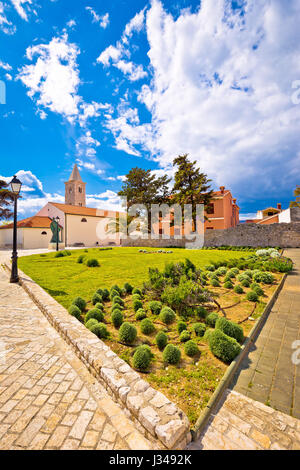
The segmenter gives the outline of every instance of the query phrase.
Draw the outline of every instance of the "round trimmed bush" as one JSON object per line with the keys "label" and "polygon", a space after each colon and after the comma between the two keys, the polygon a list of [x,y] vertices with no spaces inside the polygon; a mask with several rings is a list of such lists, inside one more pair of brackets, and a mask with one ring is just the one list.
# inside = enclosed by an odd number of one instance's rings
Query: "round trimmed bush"
{"label": "round trimmed bush", "polygon": [[249,291],[246,297],[248,301],[255,302],[259,301],[258,300],[258,296],[256,292],[254,291]]}
{"label": "round trimmed bush", "polygon": [[158,301],[151,301],[149,304],[149,309],[151,310],[152,314],[159,315],[161,311],[162,307],[162,303]]}
{"label": "round trimmed bush", "polygon": [[126,283],[124,284],[124,288],[126,292],[126,293],[130,295],[132,293],[133,289],[134,288],[130,285],[132,284]]}
{"label": "round trimmed bush", "polygon": [[95,319],[91,318],[93,319],[87,320],[89,321],[85,323],[86,328],[90,330],[92,326],[97,325],[98,325],[99,322]]}
{"label": "round trimmed bush", "polygon": [[245,279],[241,281],[241,285],[246,288],[249,288],[250,287],[250,283],[248,279]]}
{"label": "round trimmed bush", "polygon": [[236,277],[235,273],[230,270],[230,271],[227,272],[225,279],[225,281],[227,281]]}
{"label": "round trimmed bush", "polygon": [[213,328],[215,327],[216,321],[217,321],[219,317],[217,313],[212,313],[207,316],[206,321],[208,325],[209,326]]}
{"label": "round trimmed bush", "polygon": [[246,275],[251,279],[252,279],[253,273],[253,271],[251,270],[247,270],[243,273]]}
{"label": "round trimmed bush", "polygon": [[84,311],[86,307],[86,302],[83,298],[79,297],[76,297],[72,302],[72,304],[77,306],[81,311]]}
{"label": "round trimmed bush", "polygon": [[136,294],[140,296],[141,297],[142,297],[142,293],[140,289],[136,288],[135,287],[132,291],[133,296],[134,295]]}
{"label": "round trimmed bush", "polygon": [[134,302],[136,300],[141,300],[142,299],[140,295],[136,294],[135,294],[133,295],[132,296],[132,301]]}
{"label": "round trimmed bush", "polygon": [[159,317],[162,322],[168,325],[169,324],[170,324],[174,321],[176,317],[175,313],[171,308],[167,307],[163,307],[160,313]]}
{"label": "round trimmed bush", "polygon": [[230,337],[225,334],[220,330],[216,329],[210,333],[209,338],[209,344],[211,352],[218,358],[227,363],[232,362],[241,351],[241,347],[235,339]]}
{"label": "round trimmed bush", "polygon": [[122,291],[120,287],[119,286],[115,284],[115,286],[114,284],[111,288],[111,291],[115,291],[114,290],[118,292],[119,295],[121,295]]}
{"label": "round trimmed bush", "polygon": [[113,304],[118,304],[122,306],[122,307],[124,306],[124,302],[121,298],[120,296],[114,296],[112,300]]}
{"label": "round trimmed bush", "polygon": [[192,340],[190,340],[186,342],[184,348],[185,354],[190,357],[194,357],[199,351],[197,344]]}
{"label": "round trimmed bush", "polygon": [[177,330],[180,335],[184,330],[187,330],[187,324],[185,322],[181,321],[180,320],[177,324]]}
{"label": "round trimmed bush", "polygon": [[178,364],[181,358],[181,352],[179,348],[171,344],[168,344],[165,348],[163,352],[163,361],[169,364],[174,364],[172,365]]}
{"label": "round trimmed bush", "polygon": [[136,312],[140,309],[143,308],[143,304],[142,304],[141,300],[134,300],[133,303],[133,307],[135,312]]}
{"label": "round trimmed bush", "polygon": [[202,306],[196,308],[196,313],[197,317],[202,319],[206,319],[206,318],[208,315],[208,311]]}
{"label": "round trimmed bush", "polygon": [[123,320],[123,315],[121,311],[119,310],[114,310],[111,315],[111,320],[115,328],[119,328],[122,324],[124,319]]}
{"label": "round trimmed bush", "polygon": [[102,339],[106,339],[109,337],[109,333],[106,327],[103,323],[99,323],[90,327],[90,331],[95,334],[98,338]]}
{"label": "round trimmed bush", "polygon": [[256,272],[253,276],[253,280],[257,282],[260,282],[264,284],[272,284],[274,281],[274,277],[271,273],[267,272],[259,271],[260,272]]}
{"label": "round trimmed bush", "polygon": [[92,297],[92,304],[95,305],[98,303],[101,303],[102,301],[102,296],[97,293],[95,293]]}
{"label": "round trimmed bush", "polygon": [[104,288],[106,289],[103,289],[102,294],[102,300],[105,301],[109,299],[109,293],[108,289]]}
{"label": "round trimmed bush", "polygon": [[222,276],[226,275],[227,271],[227,268],[223,267],[221,267],[217,269],[216,273],[221,276]]}
{"label": "round trimmed bush", "polygon": [[111,301],[112,300],[114,299],[114,297],[118,297],[120,298],[119,292],[117,290],[113,289],[110,292],[109,296]]}
{"label": "round trimmed bush", "polygon": [[155,340],[155,341],[159,349],[162,350],[165,348],[168,342],[168,338],[166,334],[162,331],[161,331],[156,335]]}
{"label": "round trimmed bush", "polygon": [[147,315],[144,309],[142,308],[141,308],[136,312],[135,319],[138,321],[145,319],[147,316]]}
{"label": "round trimmed bush", "polygon": [[89,258],[86,262],[87,267],[99,267],[100,265],[97,259],[93,258]]}
{"label": "round trimmed bush", "polygon": [[82,264],[84,262],[85,256],[86,255],[80,255],[77,259],[77,263]]}
{"label": "round trimmed bush", "polygon": [[238,275],[240,271],[239,270],[237,267],[232,267],[234,268],[230,269],[230,273],[231,271],[236,277]]}
{"label": "round trimmed bush", "polygon": [[100,288],[96,290],[96,293],[100,295],[102,299],[103,292],[104,291]]}
{"label": "round trimmed bush", "polygon": [[250,290],[255,290],[256,287],[260,287],[261,286],[257,283],[253,282],[250,287],[252,289]]}
{"label": "round trimmed bush", "polygon": [[151,320],[147,318],[146,318],[142,320],[140,326],[141,332],[146,335],[152,334],[155,330],[155,327]]}
{"label": "round trimmed bush", "polygon": [[243,290],[242,286],[238,285],[237,284],[234,288],[234,292],[238,294],[243,294],[244,291]]}
{"label": "round trimmed bush", "polygon": [[205,324],[201,323],[196,323],[193,325],[193,329],[196,335],[196,336],[203,337],[205,333],[206,329],[206,328]]}
{"label": "round trimmed bush", "polygon": [[69,314],[73,316],[79,320],[81,316],[81,310],[75,305],[71,305],[69,308]]}
{"label": "round trimmed bush", "polygon": [[122,324],[119,331],[119,337],[120,341],[126,344],[130,344],[134,342],[137,336],[137,330],[133,325],[128,322],[126,322]]}
{"label": "round trimmed bush", "polygon": [[85,323],[86,323],[91,319],[95,319],[99,322],[103,322],[104,320],[104,316],[102,311],[96,308],[92,308],[94,309],[89,310],[85,316]]}
{"label": "round trimmed bush", "polygon": [[211,285],[214,287],[220,287],[220,284],[218,280],[214,279],[211,281]]}
{"label": "round trimmed bush", "polygon": [[229,289],[233,289],[233,285],[231,281],[226,281],[224,284],[224,288]]}
{"label": "round trimmed bush", "polygon": [[149,369],[151,361],[152,355],[150,348],[144,345],[143,346],[139,346],[136,350],[133,357],[133,365],[136,370],[142,371],[146,371]]}
{"label": "round trimmed bush", "polygon": [[101,303],[99,302],[95,304],[95,308],[96,308],[103,311],[104,309],[104,305]]}
{"label": "round trimmed bush", "polygon": [[259,286],[255,286],[252,290],[259,296],[263,296],[264,294],[264,290]]}
{"label": "round trimmed bush", "polygon": [[204,269],[207,271],[211,272],[215,271],[215,266],[213,265],[208,265],[207,267],[206,265]]}
{"label": "round trimmed bush", "polygon": [[180,338],[180,342],[186,342],[190,340],[191,336],[190,332],[189,332],[186,330],[184,330],[180,335],[179,340]]}
{"label": "round trimmed bush", "polygon": [[244,335],[243,330],[241,326],[222,317],[217,320],[216,325],[216,329],[220,330],[228,336],[235,338],[238,342],[242,342]]}

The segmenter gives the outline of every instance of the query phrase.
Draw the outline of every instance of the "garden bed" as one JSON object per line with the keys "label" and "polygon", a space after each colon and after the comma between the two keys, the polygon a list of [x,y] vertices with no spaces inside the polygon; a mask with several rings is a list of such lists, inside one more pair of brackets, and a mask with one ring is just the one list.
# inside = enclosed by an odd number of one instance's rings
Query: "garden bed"
{"label": "garden bed", "polygon": [[[138,369],[142,377],[150,383],[152,387],[160,391],[186,413],[193,427],[221,380],[230,361],[222,361],[211,352],[209,333],[198,337],[194,330],[195,323],[201,323],[206,331],[215,331],[209,320],[209,314],[215,312],[220,317],[240,325],[243,329],[244,337],[240,344],[244,342],[256,319],[260,316],[282,278],[282,273],[273,272],[271,284],[258,283],[264,290],[256,299],[248,300],[248,293],[253,291],[252,278],[248,287],[244,281],[242,286],[239,280],[248,270],[247,259],[240,260],[242,254],[221,252],[217,257],[212,256],[213,252],[209,251],[209,258],[197,263],[195,259],[201,253],[184,252],[180,249],[167,256],[162,255],[163,260],[158,260],[159,254],[154,255],[160,268],[171,256],[175,262],[182,261],[187,253],[197,267],[202,264],[202,274],[206,279],[202,288],[210,292],[212,301],[206,302],[205,312],[197,313],[196,308],[187,315],[175,307],[175,320],[167,324],[161,317],[150,310],[150,302],[154,300],[159,301],[158,294],[148,286],[141,292],[131,293],[128,284],[124,290],[117,268],[113,282],[109,285],[101,280],[102,267],[89,267],[90,279],[93,283],[97,276],[97,285],[88,289],[88,295],[81,295],[86,302],[80,306],[81,311],[76,313],[78,320],[84,323],[92,316],[88,313],[96,307],[101,314],[98,318],[105,329],[94,328],[92,323],[87,326],[103,340],[115,353],[132,367]],[[52,253],[38,259],[47,262],[46,266],[50,267],[50,262],[54,263],[61,262],[61,270],[64,262],[68,269],[73,265],[73,275],[70,282],[77,278],[78,265],[85,273],[84,260],[90,256],[91,249],[88,254],[84,251],[57,259]],[[165,332],[168,343],[179,349],[181,357],[179,362],[175,365],[165,362],[164,350],[160,350],[156,343],[156,337],[159,332]],[[128,323],[136,329],[137,335],[132,341],[124,341],[120,336],[120,325],[113,324],[112,311],[118,307],[122,317],[122,323]],[[147,344],[151,350],[152,358],[146,368],[136,367],[135,353],[138,347]],[[230,257],[231,265],[239,264],[238,272],[230,279],[233,286],[241,285],[242,293],[236,293],[233,288],[227,288],[228,274],[232,267],[226,268],[226,273],[215,275],[221,265],[227,263]],[[181,335],[178,331],[178,324],[183,321],[185,325],[181,327],[190,334],[190,339],[196,344],[197,350],[191,357],[186,350],[186,342],[181,342]],[[144,310],[144,314],[155,329],[148,333],[142,332],[143,315],[137,318],[136,313],[138,309],[135,304],[140,293],[140,307]],[[146,265],[151,254],[144,255],[136,249],[130,249],[134,256],[139,256]],[[61,287],[46,290],[55,297],[61,297]],[[105,287],[115,286],[116,293],[103,293]],[[75,300],[68,295],[67,308]],[[121,280],[128,280],[130,276],[122,273]],[[109,256],[121,249],[115,249],[104,255]],[[144,284],[141,281],[134,286],[142,288]],[[82,263],[76,261],[83,254]],[[217,277],[219,286],[213,285]],[[147,272],[142,279],[147,281]],[[26,266],[22,268],[26,273]]]}

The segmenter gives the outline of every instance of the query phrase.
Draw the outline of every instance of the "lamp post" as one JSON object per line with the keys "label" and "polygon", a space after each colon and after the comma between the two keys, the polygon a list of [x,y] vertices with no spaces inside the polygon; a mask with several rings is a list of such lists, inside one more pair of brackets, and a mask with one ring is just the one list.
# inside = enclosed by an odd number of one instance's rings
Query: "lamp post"
{"label": "lamp post", "polygon": [[19,279],[18,272],[18,267],[17,262],[18,258],[17,247],[17,202],[18,198],[21,188],[22,184],[20,180],[19,181],[15,175],[10,184],[12,192],[14,196],[14,211],[13,234],[13,242],[12,265],[10,283],[18,283]]}
{"label": "lamp post", "polygon": [[59,222],[60,218],[57,216],[55,219],[57,223],[57,238],[56,247],[56,251],[59,251]]}

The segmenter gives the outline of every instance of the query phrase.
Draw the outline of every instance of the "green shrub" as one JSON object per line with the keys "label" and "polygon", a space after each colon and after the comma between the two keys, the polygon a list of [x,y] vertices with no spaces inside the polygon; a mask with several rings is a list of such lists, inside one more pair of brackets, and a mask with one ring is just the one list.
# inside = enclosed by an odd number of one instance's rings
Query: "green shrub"
{"label": "green shrub", "polygon": [[256,292],[254,291],[249,291],[246,297],[248,301],[255,302],[259,301],[258,300],[258,296]]}
{"label": "green shrub", "polygon": [[190,332],[189,332],[186,330],[184,330],[180,335],[179,340],[180,338],[180,342],[184,342],[182,343],[189,341],[191,336]]}
{"label": "green shrub", "polygon": [[220,330],[228,336],[235,338],[238,342],[242,342],[244,337],[244,335],[243,330],[241,326],[222,317],[217,320],[216,325],[216,329]]}
{"label": "green shrub", "polygon": [[241,284],[243,287],[248,288],[250,287],[250,283],[249,280],[245,279],[243,280],[242,280]]}
{"label": "green shrub", "polygon": [[233,285],[231,281],[226,281],[224,284],[224,288],[229,289],[233,289]]}
{"label": "green shrub", "polygon": [[116,291],[117,291],[120,296],[122,292],[122,291],[120,287],[119,286],[115,284],[115,286],[114,284],[111,288],[111,292],[115,290]]}
{"label": "green shrub", "polygon": [[130,295],[132,293],[133,289],[134,288],[130,285],[132,284],[126,283],[124,284],[124,288],[126,292],[126,293]]}
{"label": "green shrub", "polygon": [[186,342],[184,348],[185,354],[190,357],[194,357],[199,351],[197,344],[192,340],[190,340]]}
{"label": "green shrub", "polygon": [[215,327],[216,321],[217,321],[219,317],[217,313],[212,313],[207,316],[206,321],[208,325],[209,326],[213,328]]}
{"label": "green shrub", "polygon": [[165,363],[174,364],[178,364],[181,358],[181,352],[179,348],[171,344],[168,344],[165,348],[163,352],[163,359]]}
{"label": "green shrub", "polygon": [[220,285],[219,281],[218,281],[215,279],[214,278],[211,282],[211,285],[214,287],[220,287]]}
{"label": "green shrub", "polygon": [[59,252],[61,251],[57,252],[56,252],[54,256],[56,258],[60,258],[64,257],[64,256],[63,252]]}
{"label": "green shrub", "polygon": [[244,292],[242,287],[240,285],[236,285],[234,288],[234,292],[238,294],[243,294],[243,292]]}
{"label": "green shrub", "polygon": [[227,268],[225,267],[221,267],[217,269],[216,273],[221,276],[222,276],[226,275],[227,271]]}
{"label": "green shrub", "polygon": [[136,288],[135,287],[132,291],[133,296],[135,294],[136,294],[140,296],[142,299],[142,293],[140,289]]}
{"label": "green shrub", "polygon": [[197,317],[202,319],[206,319],[206,318],[208,315],[208,311],[202,306],[196,308],[196,313]]}
{"label": "green shrub", "polygon": [[99,267],[100,265],[97,259],[93,258],[89,258],[86,262],[86,265],[89,267]]}
{"label": "green shrub", "polygon": [[95,293],[92,297],[92,304],[95,305],[98,303],[101,303],[102,301],[102,296],[97,293]]}
{"label": "green shrub", "polygon": [[230,337],[225,334],[220,330],[216,329],[209,334],[209,344],[211,352],[218,358],[227,363],[232,362],[241,351],[241,347],[235,339]]}
{"label": "green shrub", "polygon": [[274,281],[275,280],[273,275],[272,274],[267,272],[259,271],[260,272],[256,272],[253,276],[253,280],[260,283],[267,284],[272,284]]}
{"label": "green shrub", "polygon": [[82,264],[84,262],[85,256],[86,255],[80,255],[77,259],[77,263]]}
{"label": "green shrub", "polygon": [[237,267],[233,267],[230,271],[232,273],[236,276],[239,274],[239,269]]}
{"label": "green shrub", "polygon": [[73,316],[79,320],[81,316],[81,310],[75,305],[71,305],[69,308],[69,314]]}
{"label": "green shrub", "polygon": [[159,315],[160,312],[162,308],[162,303],[158,301],[151,301],[149,304],[149,309],[151,310],[152,314]]}
{"label": "green shrub", "polygon": [[141,332],[146,335],[152,334],[155,330],[155,327],[151,320],[147,318],[146,318],[142,320],[140,326]]}
{"label": "green shrub", "polygon": [[93,319],[91,319],[87,322],[85,324],[86,328],[90,330],[92,326],[97,325],[98,325],[98,321],[97,320],[92,318]]}
{"label": "green shrub", "polygon": [[152,355],[151,350],[149,346],[143,345],[137,348],[134,354],[133,359],[133,365],[136,370],[142,371],[146,371],[149,369],[151,361]]}
{"label": "green shrub", "polygon": [[100,302],[99,302],[95,304],[95,308],[96,308],[102,311],[104,310],[104,305]]}
{"label": "green shrub", "polygon": [[163,307],[160,313],[159,317],[162,322],[168,325],[169,324],[170,324],[174,321],[176,317],[175,313],[171,308],[167,307]]}
{"label": "green shrub", "polygon": [[177,330],[180,335],[184,330],[187,330],[187,324],[185,322],[181,321],[180,320],[177,324]]}
{"label": "green shrub", "polygon": [[243,273],[246,275],[251,279],[252,279],[253,273],[253,271],[251,270],[247,270]]}
{"label": "green shrub", "polygon": [[252,289],[250,290],[255,290],[256,287],[260,287],[261,286],[257,283],[253,282],[250,287]]}
{"label": "green shrub", "polygon": [[140,308],[136,313],[135,319],[138,321],[145,319],[147,316],[147,315],[144,309],[142,308]]}
{"label": "green shrub", "polygon": [[109,293],[108,289],[103,289],[102,294],[102,300],[105,301],[109,299]]}
{"label": "green shrub", "polygon": [[143,308],[143,304],[142,304],[141,300],[134,300],[133,303],[133,307],[135,312],[136,312],[140,309]]}
{"label": "green shrub", "polygon": [[193,325],[193,329],[196,335],[196,336],[203,337],[205,333],[206,329],[206,328],[205,324],[201,323],[196,323],[194,324]]}
{"label": "green shrub", "polygon": [[112,300],[113,304],[118,304],[122,306],[123,308],[124,304],[124,301],[120,298],[122,297],[115,295],[117,296],[114,296]]}
{"label": "green shrub", "polygon": [[168,338],[166,334],[162,331],[161,331],[156,335],[155,340],[155,341],[159,349],[162,350],[165,348],[168,342]]}
{"label": "green shrub", "polygon": [[99,322],[103,322],[104,320],[104,316],[102,311],[96,308],[92,308],[94,309],[89,310],[85,316],[85,323],[86,323],[91,319],[95,319]]}
{"label": "green shrub", "polygon": [[238,281],[241,282],[245,280],[249,282],[251,282],[251,278],[247,275],[245,274],[241,274],[237,276]]}
{"label": "green shrub", "polygon": [[140,300],[141,302],[142,299],[140,295],[136,294],[132,295],[132,302],[134,302],[136,300]]}
{"label": "green shrub", "polygon": [[111,315],[111,320],[115,328],[118,328],[122,325],[123,321],[123,315],[121,311],[119,310],[114,310]]}
{"label": "green shrub", "polygon": [[236,276],[234,272],[233,273],[231,269],[230,271],[227,272],[225,279],[225,281],[230,281],[230,280],[235,278]]}
{"label": "green shrub", "polygon": [[215,271],[215,266],[213,265],[208,265],[207,267],[206,265],[204,269],[207,271],[210,271],[211,272]]}
{"label": "green shrub", "polygon": [[259,297],[264,295],[264,290],[258,285],[259,286],[254,286],[254,288],[252,289]]}
{"label": "green shrub", "polygon": [[77,306],[81,311],[84,311],[86,307],[86,302],[83,298],[79,297],[76,297],[72,302],[72,304]]}
{"label": "green shrub", "polygon": [[120,297],[119,293],[120,292],[114,289],[113,288],[110,292],[109,296],[111,301],[115,298],[113,297]]}
{"label": "green shrub", "polygon": [[137,336],[137,330],[133,325],[128,322],[126,322],[122,324],[119,331],[119,337],[120,341],[126,344],[130,344],[134,342]]}
{"label": "green shrub", "polygon": [[106,327],[103,323],[99,323],[95,325],[94,325],[89,328],[91,332],[95,334],[98,338],[105,339],[106,339],[109,337],[109,333]]}

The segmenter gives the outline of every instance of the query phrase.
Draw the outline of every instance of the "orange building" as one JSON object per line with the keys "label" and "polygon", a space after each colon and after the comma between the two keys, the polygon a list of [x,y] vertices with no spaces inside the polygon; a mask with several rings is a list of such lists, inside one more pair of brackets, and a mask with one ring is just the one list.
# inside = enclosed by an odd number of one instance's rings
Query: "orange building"
{"label": "orange building", "polygon": [[271,224],[278,223],[280,222],[279,218],[279,214],[283,212],[281,203],[277,203],[277,208],[271,207],[269,207],[263,210],[259,210],[257,213],[256,219],[246,220],[246,223],[255,223],[261,225],[267,225]]}
{"label": "orange building", "polygon": [[205,231],[210,230],[225,229],[235,227],[239,224],[239,207],[236,199],[232,197],[231,191],[226,189],[224,186],[220,186],[220,191],[215,191],[213,198],[209,206],[205,212],[206,217],[209,219],[205,221]]}

